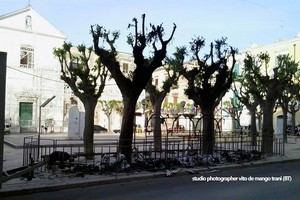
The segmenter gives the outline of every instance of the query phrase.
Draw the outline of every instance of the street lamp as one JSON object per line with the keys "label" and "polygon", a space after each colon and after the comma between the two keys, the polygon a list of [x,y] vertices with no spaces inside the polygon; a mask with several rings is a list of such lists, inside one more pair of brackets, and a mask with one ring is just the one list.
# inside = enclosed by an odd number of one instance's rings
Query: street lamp
{"label": "street lamp", "polygon": [[37,158],[39,161],[40,149],[40,142],[41,126],[41,108],[44,107],[56,97],[54,96],[48,99],[42,104],[40,105],[39,110],[39,125],[38,140],[38,149]]}

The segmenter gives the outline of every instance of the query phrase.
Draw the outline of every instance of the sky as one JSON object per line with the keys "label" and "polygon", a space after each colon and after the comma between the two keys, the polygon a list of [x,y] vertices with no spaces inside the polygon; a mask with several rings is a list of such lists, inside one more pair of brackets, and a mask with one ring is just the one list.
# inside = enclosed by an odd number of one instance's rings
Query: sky
{"label": "sky", "polygon": [[174,22],[177,26],[174,38],[168,48],[168,53],[174,51],[176,47],[183,46],[189,47],[190,39],[200,36],[205,38],[207,44],[223,37],[228,37],[227,43],[241,51],[254,44],[259,44],[263,45],[273,43],[279,40],[295,38],[300,31],[300,0],[198,0],[93,0],[0,0],[0,15],[24,8],[29,3],[42,16],[64,33],[66,34],[68,41],[75,45],[79,44],[92,45],[92,37],[90,34],[90,26],[96,24],[103,26],[107,29],[114,31],[119,30],[121,35],[116,44],[118,51],[131,53],[133,51],[128,44],[126,38],[129,33],[133,33],[133,29],[128,29],[128,25],[134,17],[141,21],[142,14],[146,14],[146,24],[148,28],[150,23],[157,25],[163,23],[166,34],[165,38],[169,37],[172,31]]}

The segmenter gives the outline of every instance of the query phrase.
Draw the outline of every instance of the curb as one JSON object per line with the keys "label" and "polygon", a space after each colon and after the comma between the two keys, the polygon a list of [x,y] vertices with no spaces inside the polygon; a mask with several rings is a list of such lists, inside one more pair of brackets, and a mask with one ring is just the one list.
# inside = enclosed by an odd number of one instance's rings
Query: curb
{"label": "curb", "polygon": [[[106,185],[117,183],[122,183],[143,180],[150,180],[150,179],[166,177],[166,171],[162,172],[159,172],[151,174],[142,174],[130,176],[131,175],[123,175],[105,179],[99,180],[92,180],[84,182],[70,183],[56,184],[56,185],[40,187],[33,188],[19,189],[21,190],[2,191],[0,190],[1,197],[15,196],[19,195],[23,195],[42,192],[50,192],[62,190],[67,189],[71,189],[89,187],[93,186]],[[207,167],[207,169],[196,169],[188,170],[184,168],[176,173],[172,174],[172,176],[182,176],[190,174],[197,174],[207,172],[212,172],[216,170],[229,170],[241,168],[257,167],[269,165],[273,164],[282,163],[295,162],[300,161],[300,159],[286,159],[288,160],[266,161],[258,163],[252,163],[254,162],[246,163],[234,164],[226,166],[227,165],[221,166],[217,166]]]}
{"label": "curb", "polygon": [[5,144],[13,148],[18,149],[22,149],[23,147],[23,145],[16,145],[11,142],[4,140],[4,144]]}
{"label": "curb", "polygon": [[5,191],[1,191],[1,188],[0,191],[0,195],[1,197],[5,197],[23,195],[36,193],[43,192],[50,192],[62,190],[67,189],[71,189],[89,187],[93,186],[106,185],[117,183],[122,183],[135,181],[142,180],[147,180],[155,178],[165,177],[165,172],[160,172],[156,174],[152,174],[142,175],[144,174],[133,176],[127,176],[125,177],[123,176],[111,178],[108,178],[104,180],[92,180],[85,182],[69,183],[59,184],[51,186],[39,187],[33,188],[29,188],[17,190]]}

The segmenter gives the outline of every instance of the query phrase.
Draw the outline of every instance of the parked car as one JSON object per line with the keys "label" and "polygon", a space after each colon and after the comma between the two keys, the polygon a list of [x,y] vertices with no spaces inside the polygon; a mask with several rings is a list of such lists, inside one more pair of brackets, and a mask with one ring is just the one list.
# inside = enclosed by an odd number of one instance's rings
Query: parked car
{"label": "parked car", "polygon": [[10,125],[8,123],[4,123],[4,134],[10,134]]}
{"label": "parked car", "polygon": [[94,125],[94,133],[107,132],[107,129],[99,125]]}
{"label": "parked car", "polygon": [[120,133],[121,132],[120,129],[114,129],[113,132],[116,133]]}
{"label": "parked car", "polygon": [[[135,133],[142,133],[143,131],[143,130],[140,124],[137,124],[136,128],[135,132],[136,131]],[[113,129],[113,132],[115,133],[119,133],[122,131],[119,129]]]}

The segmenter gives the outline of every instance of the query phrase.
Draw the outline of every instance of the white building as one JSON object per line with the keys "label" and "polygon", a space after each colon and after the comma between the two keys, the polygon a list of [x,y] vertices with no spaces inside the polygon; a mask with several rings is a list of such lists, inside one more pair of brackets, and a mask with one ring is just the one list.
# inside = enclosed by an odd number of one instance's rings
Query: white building
{"label": "white building", "polygon": [[57,96],[49,104],[42,109],[41,119],[43,124],[47,121],[49,125],[49,129],[60,131],[63,124],[64,98],[64,84],[60,77],[60,66],[58,61],[53,54],[53,48],[61,46],[67,37],[59,30],[36,12],[30,5],[23,9],[0,16],[0,51],[7,52],[6,102],[5,111],[6,120],[10,120],[12,127],[12,131],[20,132],[37,131],[39,122],[39,109],[41,104],[54,95]]}
{"label": "white building", "polygon": [[[240,53],[239,61],[241,64],[241,71],[243,68],[243,60],[245,57],[247,53],[251,55],[257,55],[261,53],[268,53],[270,57],[269,63],[269,67],[267,72],[268,74],[272,74],[273,72],[273,68],[278,66],[278,56],[281,55],[289,55],[294,61],[299,63],[300,62],[300,58],[299,54],[300,50],[300,33],[299,33],[293,38],[278,41],[270,44],[264,45],[253,45],[244,51]],[[275,134],[282,134],[282,123],[280,117],[282,117],[282,112],[280,107],[274,114],[273,117],[273,126]],[[296,115],[295,123],[300,125],[300,113],[299,111]]]}

